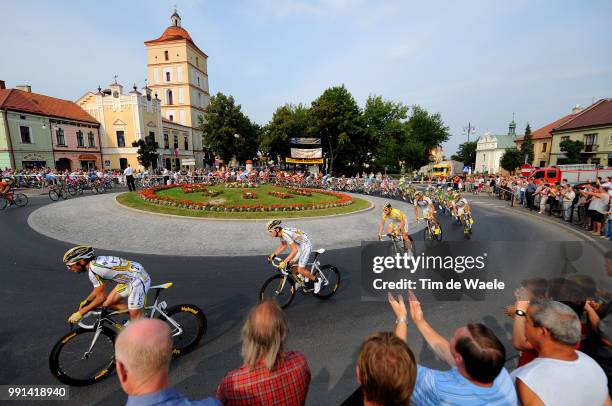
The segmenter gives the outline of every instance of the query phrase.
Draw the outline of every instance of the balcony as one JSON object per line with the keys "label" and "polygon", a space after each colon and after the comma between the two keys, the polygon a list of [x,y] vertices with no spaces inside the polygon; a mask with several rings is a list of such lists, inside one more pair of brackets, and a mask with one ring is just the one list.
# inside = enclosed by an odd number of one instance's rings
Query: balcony
{"label": "balcony", "polygon": [[589,145],[585,145],[581,153],[587,154],[591,153],[595,153],[598,151],[599,145],[597,144],[591,144]]}

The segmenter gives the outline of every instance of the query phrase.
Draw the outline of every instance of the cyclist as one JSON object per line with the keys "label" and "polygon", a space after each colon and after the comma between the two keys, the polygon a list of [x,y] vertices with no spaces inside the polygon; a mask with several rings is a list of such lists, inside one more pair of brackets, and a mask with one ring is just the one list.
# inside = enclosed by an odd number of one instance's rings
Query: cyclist
{"label": "cyclist", "polygon": [[[82,303],[80,309],[69,317],[68,322],[74,325],[88,312],[100,306],[105,307],[110,307],[116,310],[128,310],[131,321],[141,318],[144,312],[145,297],[150,285],[150,277],[141,264],[131,261],[116,257],[108,256],[95,257],[93,248],[89,246],[79,246],[70,249],[64,254],[63,261],[69,270],[76,273],[82,273],[87,272],[94,289]],[[105,290],[105,281],[113,281],[117,283],[114,289],[108,295]]]}
{"label": "cyclist", "polygon": [[456,209],[457,214],[463,226],[465,224],[464,215],[465,214],[471,215],[471,210],[468,201],[460,193],[456,193],[454,199],[453,204]]}
{"label": "cyclist", "polygon": [[405,249],[410,252],[411,246],[410,238],[407,232],[407,227],[406,216],[398,209],[392,208],[391,203],[387,201],[383,208],[383,213],[379,229],[378,237],[379,241],[381,239],[386,220],[391,220],[387,230],[388,233],[396,235],[401,235],[403,240]]}
{"label": "cyclist", "polygon": [[432,201],[429,197],[422,195],[424,194],[420,191],[415,192],[414,209],[415,216],[418,222],[420,220],[419,215],[419,206],[422,210],[423,218],[426,218],[432,221],[439,227],[436,228],[440,229],[440,225],[438,221],[435,216],[435,209],[434,205]]}
{"label": "cyclist", "polygon": [[0,196],[4,196],[8,197],[10,196],[12,180],[11,178],[5,177],[0,182]]}
{"label": "cyclist", "polygon": [[295,228],[285,227],[281,227],[281,220],[272,220],[267,223],[267,230],[269,235],[275,238],[280,238],[282,244],[268,258],[269,263],[270,262],[289,247],[291,251],[284,260],[279,263],[279,268],[286,269],[288,265],[293,265],[297,263],[297,272],[309,280],[306,285],[306,290],[313,290],[316,295],[320,290],[322,281],[310,273],[306,268],[310,255],[312,247],[311,243],[307,235],[304,231]]}

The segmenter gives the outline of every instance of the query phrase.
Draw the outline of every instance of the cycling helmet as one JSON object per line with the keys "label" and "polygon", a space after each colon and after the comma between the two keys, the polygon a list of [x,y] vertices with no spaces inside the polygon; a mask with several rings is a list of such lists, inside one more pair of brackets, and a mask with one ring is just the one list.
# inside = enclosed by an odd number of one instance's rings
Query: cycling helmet
{"label": "cycling helmet", "polygon": [[447,192],[451,192],[453,189],[453,188],[449,186],[448,188],[447,186]]}
{"label": "cycling helmet", "polygon": [[383,207],[383,209],[391,209],[391,207],[392,207],[390,202],[386,202]]}
{"label": "cycling helmet", "polygon": [[416,191],[415,193],[415,197],[420,196],[424,195],[423,194],[422,191]]}
{"label": "cycling helmet", "polygon": [[67,264],[71,263],[75,263],[83,259],[93,259],[94,255],[94,249],[90,246],[83,246],[79,245],[79,246],[74,247],[69,250],[64,254],[63,258],[63,262]]}
{"label": "cycling helmet", "polygon": [[280,228],[281,222],[281,220],[275,219],[276,220],[272,220],[267,223],[267,229],[268,231],[273,229],[276,228]]}

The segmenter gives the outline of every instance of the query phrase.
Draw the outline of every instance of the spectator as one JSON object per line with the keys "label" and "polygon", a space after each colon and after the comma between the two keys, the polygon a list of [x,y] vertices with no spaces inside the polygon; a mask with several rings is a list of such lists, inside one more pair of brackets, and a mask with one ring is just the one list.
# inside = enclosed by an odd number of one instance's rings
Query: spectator
{"label": "spectator", "polygon": [[306,398],[311,376],[306,357],[300,353],[292,351],[285,351],[285,343],[288,333],[287,318],[282,310],[274,301],[266,301],[252,308],[242,329],[242,356],[245,364],[238,369],[229,372],[222,380],[217,390],[217,397],[226,405],[266,405],[270,404],[285,405],[304,405]]}
{"label": "spectator", "polygon": [[580,339],[581,331],[580,322],[575,312],[569,307],[559,302],[548,300],[537,300],[532,302],[518,302],[518,306],[527,308],[526,314],[519,316],[525,318],[525,337],[538,353],[538,358],[515,370],[512,375],[515,380],[519,398],[522,404],[529,405],[534,404],[583,406],[602,405],[608,400],[607,380],[603,371],[592,358],[575,349]]}
{"label": "spectator", "polygon": [[562,198],[563,216],[564,221],[570,221],[571,210],[572,208],[575,196],[575,193],[572,187],[568,184],[566,184],[561,191],[560,194]]}
{"label": "spectator", "polygon": [[135,180],[133,174],[133,170],[130,165],[129,163],[126,169],[125,169],[123,173],[126,179],[126,181],[129,191],[132,192],[136,190],[135,184]]}
{"label": "spectator", "polygon": [[198,401],[191,401],[175,389],[170,387],[168,374],[170,361],[172,356],[172,339],[169,327],[166,323],[155,319],[146,319],[132,322],[119,335],[115,344],[115,355],[118,377],[124,392],[129,395],[126,405],[131,406],[161,405],[178,406],[221,406],[220,402],[213,398],[208,398]]}
{"label": "spectator", "polygon": [[[432,405],[449,404],[472,405],[517,405],[517,397],[509,374],[503,366],[505,361],[505,349],[501,342],[489,328],[479,323],[471,323],[456,330],[449,342],[437,333],[425,320],[419,302],[410,291],[409,307],[412,320],[432,350],[451,366],[450,370],[443,371],[435,370],[418,365],[416,383],[411,401],[415,405]],[[397,336],[407,335],[407,328],[404,324],[406,311],[403,300],[400,296],[398,301],[390,298],[391,305],[398,320],[396,331]]]}
{"label": "spectator", "polygon": [[592,234],[595,235],[601,236],[602,229],[604,218],[604,216],[608,211],[610,199],[608,192],[599,183],[592,185],[593,191],[582,190],[580,193],[586,196],[591,196],[592,199],[588,209],[592,220],[593,228]]}
{"label": "spectator", "polygon": [[531,210],[533,210],[533,197],[534,193],[536,190],[536,186],[533,178],[529,178],[529,182],[526,188],[525,193],[527,203],[527,207]]}
{"label": "spectator", "polygon": [[612,303],[608,303],[604,305],[592,301],[588,301],[585,305],[585,310],[589,318],[590,323],[594,331],[583,343],[583,351],[595,360],[604,371],[608,379],[608,393],[612,395]]}

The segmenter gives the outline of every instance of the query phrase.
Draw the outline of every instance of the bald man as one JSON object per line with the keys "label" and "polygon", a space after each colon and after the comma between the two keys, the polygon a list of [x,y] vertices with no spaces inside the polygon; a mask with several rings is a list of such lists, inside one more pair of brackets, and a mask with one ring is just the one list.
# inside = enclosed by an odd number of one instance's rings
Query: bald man
{"label": "bald man", "polygon": [[185,406],[189,405],[206,406],[221,406],[220,402],[214,398],[208,398],[193,402],[170,386],[169,377],[169,368],[171,357],[173,341],[170,330],[165,322],[154,319],[143,319],[130,323],[127,328],[120,333],[115,344],[115,356],[118,376],[123,389],[129,396],[126,405],[130,406],[161,405]]}

